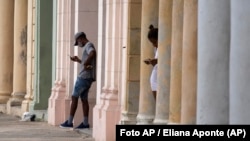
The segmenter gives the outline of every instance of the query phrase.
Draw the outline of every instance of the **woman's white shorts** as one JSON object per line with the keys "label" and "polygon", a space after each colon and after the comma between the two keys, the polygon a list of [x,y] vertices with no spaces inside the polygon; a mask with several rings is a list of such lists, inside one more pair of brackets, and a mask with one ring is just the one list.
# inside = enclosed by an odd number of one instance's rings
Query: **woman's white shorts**
{"label": "woman's white shorts", "polygon": [[157,91],[157,65],[155,65],[151,73],[150,82],[152,91]]}

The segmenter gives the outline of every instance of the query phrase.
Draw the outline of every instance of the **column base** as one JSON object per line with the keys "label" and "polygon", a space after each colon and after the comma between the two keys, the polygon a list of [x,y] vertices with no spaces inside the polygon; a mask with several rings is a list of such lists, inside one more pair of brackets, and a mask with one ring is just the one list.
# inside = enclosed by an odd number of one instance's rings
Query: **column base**
{"label": "column base", "polygon": [[0,112],[5,113],[7,113],[7,108],[6,104],[0,104]]}
{"label": "column base", "polygon": [[93,122],[94,120],[93,131],[93,136],[95,139],[97,141],[105,140],[110,141],[115,140],[116,130],[115,132],[116,126],[117,123],[118,125],[120,118],[120,110],[121,108],[119,104],[118,103],[117,94],[106,94],[106,98],[104,101],[103,105],[96,105],[94,109],[94,117]]}
{"label": "column base", "polygon": [[23,99],[24,101],[24,96],[25,94],[21,92],[17,92],[13,93],[11,98],[8,101],[6,107],[7,105],[7,114],[8,114],[20,117],[22,116],[21,106]]}
{"label": "column base", "polygon": [[158,125],[156,124],[160,125],[159,124],[163,125],[167,125],[169,121],[165,119],[156,119],[153,121],[153,125],[154,124]]}
{"label": "column base", "polygon": [[11,96],[13,96],[8,100],[7,104],[8,102],[10,106],[21,106],[22,102],[24,99],[25,93],[23,92],[13,92]]}
{"label": "column base", "polygon": [[137,125],[143,125],[152,124],[153,122],[154,116],[140,114],[137,116]]}
{"label": "column base", "polygon": [[10,115],[21,117],[22,117],[21,107],[19,103],[19,101],[11,100],[9,100],[6,105],[7,112],[6,113]]}
{"label": "column base", "polygon": [[69,112],[70,111],[66,112],[64,111],[70,108],[68,108],[70,104],[70,99],[65,99],[66,91],[65,84],[62,82],[56,82],[53,88],[52,89],[51,95],[49,99],[48,108],[48,123],[52,125],[56,125],[56,126],[65,121],[65,117]]}
{"label": "column base", "polygon": [[10,97],[11,93],[9,93],[1,92],[0,95],[0,104],[6,104],[11,96]]}
{"label": "column base", "polygon": [[123,112],[122,115],[120,122],[120,124],[124,125],[129,124],[136,124],[137,123],[137,119],[136,118],[137,114],[135,113]]}
{"label": "column base", "polygon": [[24,100],[21,105],[21,111],[22,113],[30,111],[29,110],[29,105],[31,101],[29,100]]}
{"label": "column base", "polygon": [[180,125],[180,123],[173,122],[169,122],[168,125]]}

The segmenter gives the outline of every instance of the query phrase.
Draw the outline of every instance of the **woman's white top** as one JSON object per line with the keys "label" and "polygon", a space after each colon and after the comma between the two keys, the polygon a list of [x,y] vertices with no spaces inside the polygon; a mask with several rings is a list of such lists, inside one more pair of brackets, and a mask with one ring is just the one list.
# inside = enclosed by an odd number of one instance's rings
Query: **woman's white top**
{"label": "woman's white top", "polygon": [[[157,65],[159,64],[156,64],[153,68],[151,74],[150,80],[151,86],[152,91],[157,91]],[[156,46],[154,52],[155,53],[155,57],[153,58],[157,59],[158,57],[158,52]]]}

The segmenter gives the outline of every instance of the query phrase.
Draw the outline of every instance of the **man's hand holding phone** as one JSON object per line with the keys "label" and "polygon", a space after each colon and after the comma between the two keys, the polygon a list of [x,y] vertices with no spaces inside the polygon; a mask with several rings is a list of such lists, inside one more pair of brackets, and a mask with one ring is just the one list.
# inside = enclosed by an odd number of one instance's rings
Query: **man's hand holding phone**
{"label": "man's hand holding phone", "polygon": [[72,61],[81,63],[81,60],[77,57],[79,56],[72,56],[68,55]]}

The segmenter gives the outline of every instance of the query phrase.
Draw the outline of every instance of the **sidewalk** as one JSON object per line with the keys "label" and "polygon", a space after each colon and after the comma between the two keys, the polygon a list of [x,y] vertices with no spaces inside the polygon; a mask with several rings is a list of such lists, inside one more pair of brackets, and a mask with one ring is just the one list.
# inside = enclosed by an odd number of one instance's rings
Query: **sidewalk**
{"label": "sidewalk", "polygon": [[36,121],[32,122],[28,121],[20,121],[20,118],[0,113],[0,141],[95,141],[92,137],[92,130],[90,129],[86,129],[79,131],[74,130],[70,129],[62,129],[59,127],[50,125],[46,122],[40,122]]}

